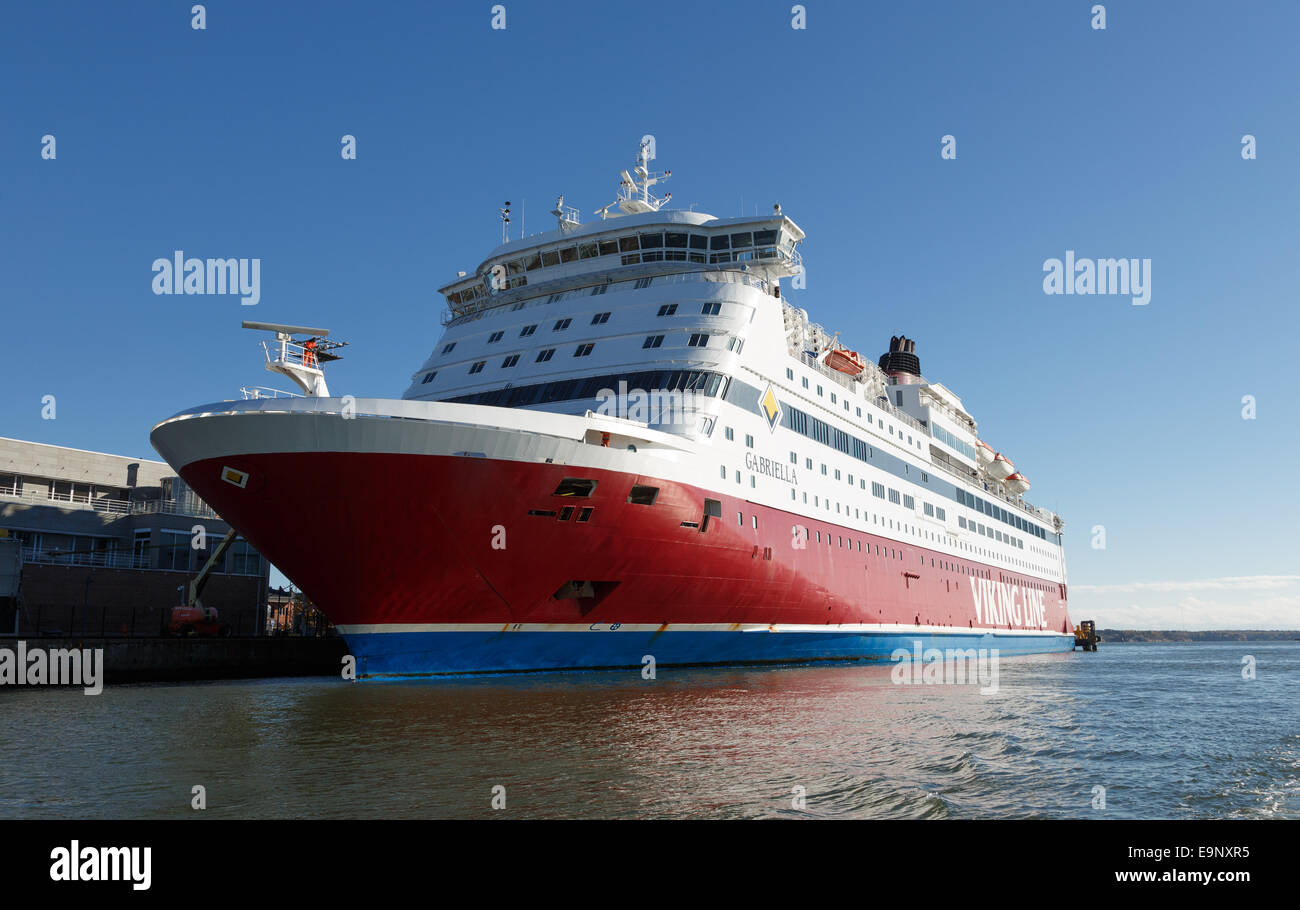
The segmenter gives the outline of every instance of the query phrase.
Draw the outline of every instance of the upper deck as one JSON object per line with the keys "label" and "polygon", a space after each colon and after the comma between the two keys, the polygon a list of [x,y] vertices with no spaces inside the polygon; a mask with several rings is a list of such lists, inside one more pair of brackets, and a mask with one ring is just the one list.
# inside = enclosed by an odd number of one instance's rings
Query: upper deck
{"label": "upper deck", "polygon": [[802,265],[796,246],[805,234],[790,218],[776,212],[769,216],[720,219],[704,213],[685,211],[654,211],[559,229],[502,244],[481,263],[473,276],[463,276],[443,287],[452,320],[566,286],[573,287],[587,279],[616,282],[622,274],[656,274],[700,270],[701,266],[732,270],[739,267],[771,279],[798,274]]}

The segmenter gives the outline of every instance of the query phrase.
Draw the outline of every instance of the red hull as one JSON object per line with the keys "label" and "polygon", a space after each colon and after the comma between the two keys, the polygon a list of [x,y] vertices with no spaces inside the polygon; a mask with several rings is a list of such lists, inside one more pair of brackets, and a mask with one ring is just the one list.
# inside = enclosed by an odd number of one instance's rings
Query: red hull
{"label": "red hull", "polygon": [[[679,623],[796,624],[895,623],[982,629],[1036,629],[1071,632],[1063,590],[1043,580],[752,503],[732,496],[657,479],[579,467],[465,457],[325,452],[236,455],[195,462],[180,470],[185,480],[340,625],[404,623]],[[992,595],[974,575],[1016,587],[1020,600],[1042,601],[1043,620],[992,621],[974,606]],[[597,480],[591,498],[558,497],[552,493],[565,476]],[[625,501],[634,482],[659,487],[658,499],[650,506]],[[721,518],[711,518],[706,532],[681,524],[701,521],[705,497],[722,501]],[[592,596],[556,598],[557,592],[569,581],[593,581]],[[226,466],[250,475],[243,489],[219,479]],[[802,550],[793,544],[792,525],[807,527],[811,539]],[[569,520],[527,514],[530,510],[559,511],[574,506]],[[581,509],[590,507],[589,521],[578,521]]]}

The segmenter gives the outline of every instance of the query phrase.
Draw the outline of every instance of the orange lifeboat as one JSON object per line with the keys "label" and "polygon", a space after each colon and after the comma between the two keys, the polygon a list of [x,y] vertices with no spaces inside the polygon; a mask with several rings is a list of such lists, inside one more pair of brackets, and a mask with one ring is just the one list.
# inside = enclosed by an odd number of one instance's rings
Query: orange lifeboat
{"label": "orange lifeboat", "polygon": [[1024,494],[1030,487],[1030,482],[1021,474],[1017,472],[1011,474],[1005,479],[1004,484],[1010,492],[1016,495]]}
{"label": "orange lifeboat", "polygon": [[825,359],[825,364],[829,367],[843,373],[856,376],[863,372],[865,365],[861,355],[856,352],[841,348],[837,348],[829,352]]}

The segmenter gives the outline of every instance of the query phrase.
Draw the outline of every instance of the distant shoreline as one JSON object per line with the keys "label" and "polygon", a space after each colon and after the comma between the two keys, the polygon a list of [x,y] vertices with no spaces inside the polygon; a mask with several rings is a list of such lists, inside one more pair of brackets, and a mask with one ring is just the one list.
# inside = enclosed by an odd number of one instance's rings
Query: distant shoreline
{"label": "distant shoreline", "polygon": [[1098,632],[1103,642],[1111,643],[1132,642],[1206,642],[1233,641],[1300,641],[1300,630],[1211,630],[1199,631],[1177,630],[1133,630],[1099,629]]}

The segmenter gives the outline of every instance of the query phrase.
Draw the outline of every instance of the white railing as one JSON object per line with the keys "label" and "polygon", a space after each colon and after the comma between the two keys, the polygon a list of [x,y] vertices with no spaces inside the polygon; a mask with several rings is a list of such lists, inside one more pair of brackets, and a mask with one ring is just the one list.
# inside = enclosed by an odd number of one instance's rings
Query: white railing
{"label": "white railing", "polygon": [[0,490],[0,498],[47,506],[60,507],[68,506],[91,509],[95,511],[116,514],[128,514],[131,510],[130,503],[122,500],[92,499],[73,493],[53,493],[40,490],[13,492]]}
{"label": "white railing", "polygon": [[208,518],[216,520],[223,520],[215,511],[205,504],[200,504],[196,501],[154,500],[131,502],[131,514],[160,514]]}
{"label": "white railing", "polygon": [[501,307],[523,302],[526,308],[542,305],[557,295],[569,295],[582,296],[590,293],[593,287],[603,285],[614,289],[623,285],[632,284],[644,278],[652,278],[654,286],[683,282],[710,282],[743,284],[759,290],[765,294],[771,295],[771,282],[760,275],[744,271],[733,264],[702,269],[696,268],[682,271],[656,272],[653,266],[649,268],[628,267],[628,277],[609,282],[602,277],[608,272],[594,272],[575,277],[574,281],[586,283],[566,287],[562,290],[548,290],[545,286],[535,285],[536,296],[526,298],[521,302],[516,296],[503,299],[501,294],[474,302],[479,305],[471,310],[462,309],[458,312],[451,310],[442,312],[440,322],[443,327],[468,324]]}
{"label": "white railing", "polygon": [[964,481],[979,490],[981,495],[998,498],[1043,522],[1050,524],[1054,523],[1056,516],[1046,510],[1041,509],[1022,499],[1004,493],[995,489],[983,489],[983,483],[976,475],[960,470],[947,462],[932,458],[930,465],[938,468]]}
{"label": "white railing", "polygon": [[299,393],[295,393],[262,386],[255,386],[251,387],[241,387],[240,390],[245,400],[272,398],[300,398],[307,397]]}
{"label": "white railing", "polygon": [[221,519],[210,507],[193,502],[180,502],[173,500],[146,500],[132,501],[78,498],[75,494],[50,494],[44,491],[36,490],[15,493],[0,490],[0,500],[17,501],[33,505],[60,508],[70,507],[117,515],[138,514],[163,514]]}
{"label": "white railing", "polygon": [[37,564],[86,566],[99,567],[144,569],[150,568],[147,556],[114,551],[71,551],[65,552],[32,548],[24,548],[21,552],[23,562]]}
{"label": "white railing", "polygon": [[320,369],[319,349],[313,350],[287,340],[275,339],[260,342],[265,351],[267,363],[283,363],[292,365],[303,366],[314,369]]}

